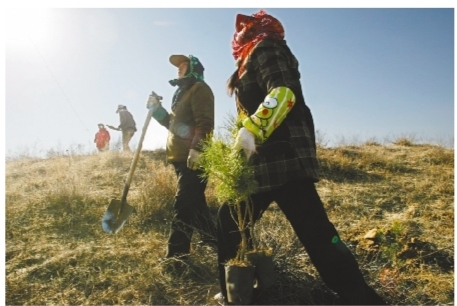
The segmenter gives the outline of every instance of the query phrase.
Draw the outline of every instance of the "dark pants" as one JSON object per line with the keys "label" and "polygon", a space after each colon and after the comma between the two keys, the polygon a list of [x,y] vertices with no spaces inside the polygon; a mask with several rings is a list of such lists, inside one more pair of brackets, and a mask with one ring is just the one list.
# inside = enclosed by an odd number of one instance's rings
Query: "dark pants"
{"label": "dark pants", "polygon": [[[340,295],[343,300],[350,304],[369,305],[385,303],[365,282],[354,256],[340,238],[334,226],[329,220],[319,196],[313,183],[305,180],[290,182],[274,191],[253,195],[251,199],[255,221],[259,220],[263,213],[274,200],[285,215],[308,254],[313,264],[328,287]],[[222,295],[227,298],[225,279],[224,263],[235,257],[241,237],[233,216],[234,209],[225,204],[220,207],[217,218],[217,229],[219,276]]]}
{"label": "dark pants", "polygon": [[188,254],[190,251],[190,243],[194,230],[198,231],[202,239],[216,239],[216,233],[215,226],[210,214],[205,197],[205,192],[207,181],[201,178],[202,170],[192,170],[187,167],[187,163],[182,163],[173,163],[178,180],[178,185],[173,208],[174,212],[168,243],[168,248],[166,257],[171,257],[183,254]]}

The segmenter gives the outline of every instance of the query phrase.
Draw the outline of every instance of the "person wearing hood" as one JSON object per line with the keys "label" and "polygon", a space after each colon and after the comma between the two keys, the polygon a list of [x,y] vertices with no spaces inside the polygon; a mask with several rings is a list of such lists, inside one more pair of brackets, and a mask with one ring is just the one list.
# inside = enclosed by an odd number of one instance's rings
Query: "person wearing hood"
{"label": "person wearing hood", "polygon": [[178,78],[168,82],[177,88],[172,98],[170,114],[164,109],[157,97],[150,95],[146,107],[153,110],[152,115],[161,125],[168,129],[168,136],[166,144],[166,156],[167,162],[173,164],[177,179],[177,187],[173,207],[174,214],[172,220],[165,258],[187,258],[190,252],[192,235],[195,229],[200,235],[200,244],[216,246],[215,235],[215,225],[205,198],[206,180],[202,179],[202,171],[199,167],[199,160],[202,149],[202,143],[212,132],[214,128],[214,96],[210,87],[205,83],[203,73],[204,67],[196,56],[172,55],[169,59],[170,63],[178,69]]}
{"label": "person wearing hood", "polygon": [[[239,14],[236,17],[235,33],[232,41],[232,49],[237,68],[227,82],[229,94],[235,94],[237,110],[246,116],[235,140],[235,150],[244,151],[254,168],[258,189],[249,199],[252,204],[254,222],[259,220],[266,209],[274,202],[278,205],[291,225],[322,279],[328,287],[339,295],[343,302],[353,305],[381,305],[386,303],[365,281],[354,256],[345,244],[333,224],[329,219],[316,189],[315,184],[319,179],[313,118],[304,98],[301,85],[298,61],[287,45],[283,26],[277,19],[262,10],[250,16]],[[241,235],[235,222],[237,218],[226,203],[219,208],[217,219],[218,262],[221,293],[215,296],[227,304],[227,292],[225,278],[224,263],[235,257],[241,239]]]}
{"label": "person wearing hood", "polygon": [[95,135],[94,142],[99,152],[107,151],[109,150],[110,136],[109,132],[107,131],[103,123],[99,123],[98,126],[99,130]]}

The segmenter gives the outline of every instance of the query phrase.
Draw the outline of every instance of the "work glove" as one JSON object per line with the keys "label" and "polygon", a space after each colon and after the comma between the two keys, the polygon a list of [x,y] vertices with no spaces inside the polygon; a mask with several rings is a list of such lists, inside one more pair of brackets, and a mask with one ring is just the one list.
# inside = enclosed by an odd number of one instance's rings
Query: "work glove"
{"label": "work glove", "polygon": [[190,149],[187,161],[187,167],[193,170],[196,170],[198,167],[201,154],[200,152],[194,149]]}
{"label": "work glove", "polygon": [[153,110],[153,114],[161,105],[160,97],[158,96],[153,92],[154,93],[150,95],[148,99],[146,107]]}
{"label": "work glove", "polygon": [[151,110],[152,110],[152,117],[158,121],[160,122],[161,120],[165,119],[168,114],[168,113],[162,106],[162,102],[161,104],[162,97],[157,95],[155,92],[152,92],[148,99],[146,107]]}
{"label": "work glove", "polygon": [[244,152],[248,160],[256,150],[255,143],[255,135],[243,126],[238,132],[238,133],[235,140],[234,149],[238,150],[243,149]]}

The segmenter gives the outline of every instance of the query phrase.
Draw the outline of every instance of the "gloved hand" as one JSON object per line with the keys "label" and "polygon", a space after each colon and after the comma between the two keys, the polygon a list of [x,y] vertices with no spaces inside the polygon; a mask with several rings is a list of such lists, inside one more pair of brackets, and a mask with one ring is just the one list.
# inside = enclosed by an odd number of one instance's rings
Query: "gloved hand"
{"label": "gloved hand", "polygon": [[193,170],[195,170],[198,168],[199,164],[200,157],[201,153],[198,151],[194,149],[190,149],[187,161],[187,167]]}
{"label": "gloved hand", "polygon": [[256,150],[255,143],[255,135],[243,126],[238,132],[238,133],[235,140],[234,148],[237,150],[243,149],[244,152],[248,160]]}
{"label": "gloved hand", "polygon": [[156,95],[151,94],[148,99],[146,107],[149,109],[152,109],[153,113],[161,106],[161,101],[160,101],[158,96]]}

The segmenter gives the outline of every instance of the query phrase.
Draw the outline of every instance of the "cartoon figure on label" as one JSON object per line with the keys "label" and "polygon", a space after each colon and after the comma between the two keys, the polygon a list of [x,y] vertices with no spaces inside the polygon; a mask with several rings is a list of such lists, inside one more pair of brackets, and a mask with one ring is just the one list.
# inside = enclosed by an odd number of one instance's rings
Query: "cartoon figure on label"
{"label": "cartoon figure on label", "polygon": [[243,126],[254,134],[259,140],[261,142],[265,141],[284,119],[295,103],[295,98],[292,91],[285,87],[277,87],[272,90],[265,98],[263,102],[259,106],[256,112],[247,118],[243,120]]}
{"label": "cartoon figure on label", "polygon": [[278,104],[277,99],[272,97],[267,96],[262,105],[261,109],[260,109],[254,114],[256,115],[251,117],[256,124],[260,127],[262,128],[266,128],[268,126],[269,120],[273,115],[275,111],[274,111]]}

